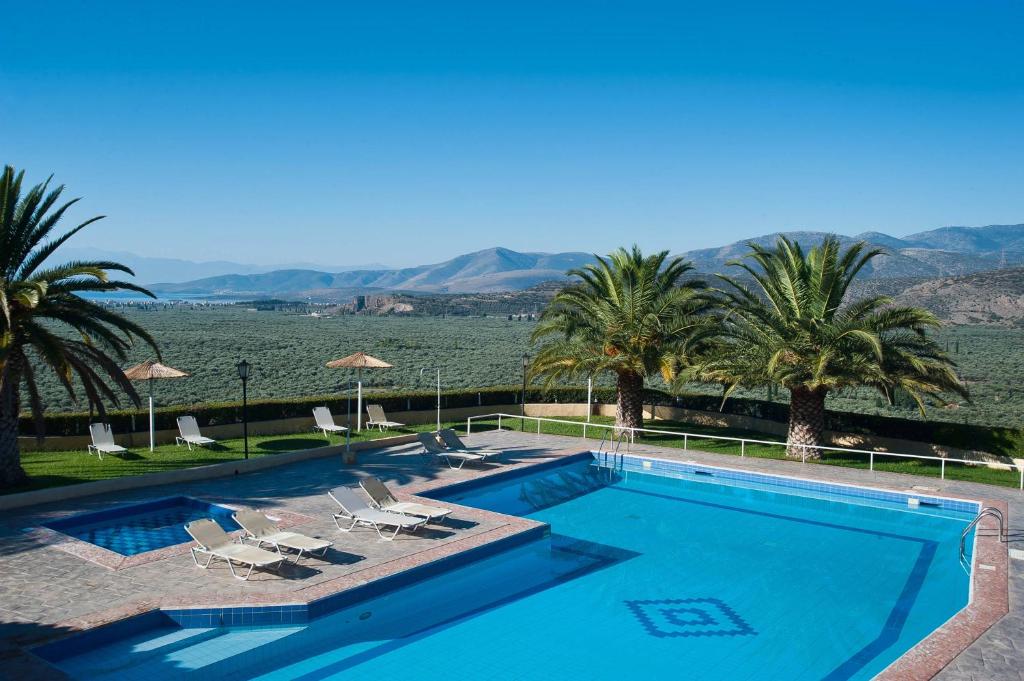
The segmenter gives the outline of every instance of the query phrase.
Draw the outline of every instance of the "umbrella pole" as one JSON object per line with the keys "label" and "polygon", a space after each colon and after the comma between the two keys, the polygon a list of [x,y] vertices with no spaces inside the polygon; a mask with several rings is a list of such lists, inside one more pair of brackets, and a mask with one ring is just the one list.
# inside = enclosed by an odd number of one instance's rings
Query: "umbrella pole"
{"label": "umbrella pole", "polygon": [[362,399],[361,369],[357,369],[357,432],[361,432]]}
{"label": "umbrella pole", "polygon": [[155,430],[154,413],[153,388],[153,379],[149,378],[149,418],[150,452],[154,451]]}

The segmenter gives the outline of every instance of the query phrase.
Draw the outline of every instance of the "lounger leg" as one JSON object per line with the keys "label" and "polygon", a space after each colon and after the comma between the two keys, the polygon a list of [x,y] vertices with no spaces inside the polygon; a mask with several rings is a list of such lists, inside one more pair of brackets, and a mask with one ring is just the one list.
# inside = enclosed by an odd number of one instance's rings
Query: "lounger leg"
{"label": "lounger leg", "polygon": [[196,565],[201,568],[205,569],[209,567],[214,557],[213,554],[208,554],[208,559],[205,564],[201,564],[198,560],[196,556],[197,552],[204,552],[200,550],[195,548],[191,548],[191,554]]}
{"label": "lounger leg", "polygon": [[451,457],[444,455],[445,460],[451,469],[460,469],[466,464],[466,459],[459,459],[459,466],[453,466],[452,464]]}
{"label": "lounger leg", "polygon": [[394,531],[391,536],[387,537],[382,533],[380,527],[377,523],[373,523],[373,526],[376,530],[379,536],[382,540],[389,541],[393,540],[397,535],[401,528],[401,526],[396,525]]}
{"label": "lounger leg", "polygon": [[345,532],[349,532],[353,530],[359,522],[357,518],[351,518],[352,524],[347,528],[342,527],[339,521],[339,518],[344,518],[349,519],[345,516],[342,516],[338,514],[332,514],[338,529]]}

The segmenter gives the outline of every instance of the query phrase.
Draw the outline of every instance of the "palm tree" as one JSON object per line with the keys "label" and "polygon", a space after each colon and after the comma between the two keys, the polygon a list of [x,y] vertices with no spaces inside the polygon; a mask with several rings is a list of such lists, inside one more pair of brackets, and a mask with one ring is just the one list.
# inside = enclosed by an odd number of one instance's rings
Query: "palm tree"
{"label": "palm tree", "polygon": [[24,387],[39,436],[43,433],[43,404],[38,387],[39,370],[49,370],[74,400],[77,382],[88,401],[103,416],[105,400],[118,405],[118,387],[138,405],[138,395],[117,364],[138,337],[158,352],[154,341],[144,329],[112,311],[80,297],[79,293],[130,290],[153,296],[150,292],[132,283],[109,280],[108,271],[133,272],[117,262],[81,261],[43,267],[47,260],[72,236],[103,216],[91,218],[56,238],[51,236],[62,216],[78,199],[57,205],[64,186],[49,190],[49,180],[22,193],[23,172],[6,165],[0,178],[0,488],[24,484],[28,479],[21,466],[18,439],[21,391]]}
{"label": "palm tree", "polygon": [[616,426],[642,428],[642,399],[645,378],[658,375],[671,382],[689,355],[688,341],[705,320],[703,314],[709,307],[703,282],[683,279],[693,266],[679,257],[669,259],[667,250],[646,258],[635,245],[630,252],[620,248],[605,258],[595,256],[596,262],[567,273],[579,280],[557,294],[544,312],[532,336],[532,342],[554,337],[542,345],[532,363],[531,375],[546,377],[546,386],[560,379],[608,373],[615,374],[617,390]]}
{"label": "palm tree", "polygon": [[952,393],[967,398],[967,391],[948,356],[925,333],[941,324],[927,309],[892,305],[892,299],[881,295],[848,300],[849,289],[859,271],[884,251],[859,242],[842,251],[838,238],[831,236],[805,254],[799,244],[783,236],[770,248],[751,243],[747,260],[728,263],[745,271],[744,280],[718,274],[727,287],[718,293],[724,313],[716,338],[697,365],[699,377],[724,384],[726,398],[738,387],[780,386],[791,393],[787,453],[791,456],[817,457],[823,441],[825,399],[830,393],[860,386],[876,388],[891,403],[897,393],[907,394],[924,414],[926,399]]}

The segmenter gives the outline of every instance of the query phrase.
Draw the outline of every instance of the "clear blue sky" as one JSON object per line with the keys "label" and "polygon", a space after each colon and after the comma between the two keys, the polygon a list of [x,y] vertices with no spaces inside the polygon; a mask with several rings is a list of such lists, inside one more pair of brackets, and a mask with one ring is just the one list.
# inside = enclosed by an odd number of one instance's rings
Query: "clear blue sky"
{"label": "clear blue sky", "polygon": [[521,250],[606,250],[629,242],[681,252],[771,231],[802,228],[854,233],[874,228],[898,235],[943,225],[1024,222],[1024,3],[1014,1],[598,3],[268,3],[4,2],[0,34],[0,161],[25,168],[34,180],[50,174],[86,199],[75,216],[110,215],[76,243],[145,254],[266,263],[301,260],[340,264],[376,261],[399,265],[438,261],[454,254],[498,244]]}

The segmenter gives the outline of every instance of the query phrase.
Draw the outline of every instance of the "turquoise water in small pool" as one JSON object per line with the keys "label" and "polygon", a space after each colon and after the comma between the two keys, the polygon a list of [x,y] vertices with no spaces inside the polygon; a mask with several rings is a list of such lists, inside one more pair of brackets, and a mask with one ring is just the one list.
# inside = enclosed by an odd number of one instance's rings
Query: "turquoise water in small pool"
{"label": "turquoise water in small pool", "polygon": [[[168,678],[192,674],[221,679],[457,679],[676,678],[699,679],[868,679],[967,604],[969,579],[958,563],[958,541],[967,519],[958,514],[822,500],[699,479],[676,479],[636,473],[620,474],[579,462],[446,497],[452,502],[527,516],[551,524],[552,536],[301,625],[155,630],[61,661],[60,666],[76,678]],[[354,538],[343,548],[358,551]]]}
{"label": "turquoise water in small pool", "polygon": [[192,541],[184,528],[185,524],[202,518],[214,518],[227,532],[240,529],[231,516],[231,509],[184,496],[159,499],[112,508],[97,512],[85,513],[49,522],[46,526],[82,540],[126,556],[130,556]]}

